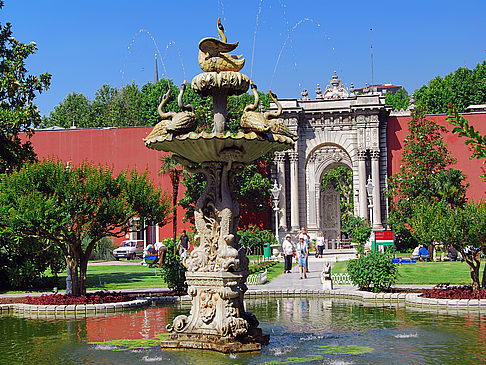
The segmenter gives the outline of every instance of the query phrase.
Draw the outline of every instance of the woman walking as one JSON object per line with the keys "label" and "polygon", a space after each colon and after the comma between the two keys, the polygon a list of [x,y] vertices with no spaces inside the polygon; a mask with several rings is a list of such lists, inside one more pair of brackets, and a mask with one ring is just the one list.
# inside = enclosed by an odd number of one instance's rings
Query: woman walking
{"label": "woman walking", "polygon": [[308,247],[307,246],[305,242],[303,237],[301,237],[297,246],[297,250],[298,260],[300,279],[305,278],[306,278],[307,266]]}

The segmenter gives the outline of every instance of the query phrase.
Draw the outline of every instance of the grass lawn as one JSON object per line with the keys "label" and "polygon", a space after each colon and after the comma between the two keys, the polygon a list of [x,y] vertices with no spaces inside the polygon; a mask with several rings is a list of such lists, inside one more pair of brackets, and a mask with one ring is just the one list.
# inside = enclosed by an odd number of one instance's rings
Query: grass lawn
{"label": "grass lawn", "polygon": [[[414,264],[399,264],[399,276],[397,284],[430,284],[449,283],[457,285],[462,284],[471,284],[471,280],[469,272],[469,266],[464,262],[418,262]],[[332,273],[340,273],[346,271],[346,262],[338,262],[332,265]]]}
{"label": "grass lawn", "polygon": [[[158,268],[149,268],[143,265],[98,265],[96,266],[88,266],[87,273],[87,290],[100,290],[105,289],[112,290],[145,288],[155,288],[168,287],[160,276]],[[65,285],[66,273],[60,275],[60,289],[65,289]],[[103,285],[106,281],[106,287]]]}

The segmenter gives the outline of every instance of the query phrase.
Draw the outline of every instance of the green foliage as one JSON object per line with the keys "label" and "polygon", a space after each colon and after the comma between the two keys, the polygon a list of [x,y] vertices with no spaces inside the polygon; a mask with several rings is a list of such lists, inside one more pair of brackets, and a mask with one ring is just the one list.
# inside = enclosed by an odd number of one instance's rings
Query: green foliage
{"label": "green foliage", "polygon": [[402,88],[401,88],[394,94],[390,91],[388,91],[385,95],[385,103],[386,105],[390,105],[394,108],[392,109],[398,111],[402,110],[406,110],[408,107],[410,102],[410,98],[407,92]]}
{"label": "green foliage", "polygon": [[450,104],[459,112],[464,112],[467,107],[472,104],[486,104],[486,60],[481,63],[477,64],[473,70],[461,67],[454,72],[447,75],[443,78],[438,76],[429,82],[428,85],[424,85],[414,92],[414,97],[417,104],[426,108],[429,113],[448,113],[448,104]]}
{"label": "green foliage", "polygon": [[[465,143],[470,146],[472,150],[472,154],[471,159],[475,158],[480,159],[486,157],[486,136],[483,136],[473,128],[475,127],[468,124],[470,123],[451,105],[449,105],[447,120],[454,126],[453,133],[457,134],[461,137],[466,137],[467,139]],[[486,182],[486,172],[484,168],[483,169],[484,174],[482,176]],[[486,161],[483,161],[483,164],[486,164]]]}
{"label": "green foliage", "polygon": [[342,227],[342,231],[350,236],[352,242],[358,243],[358,252],[363,254],[364,250],[364,245],[369,239],[371,235],[372,231],[371,227],[367,221],[360,217],[354,216],[349,216],[346,220],[346,224]]}
{"label": "green foliage", "polygon": [[27,164],[20,170],[0,177],[0,236],[6,239],[36,237],[42,240],[45,246],[54,245],[60,248],[73,275],[73,295],[81,295],[85,293],[86,272],[88,259],[97,242],[107,236],[123,237],[131,230],[130,221],[135,217],[162,225],[166,223],[169,209],[168,197],[152,187],[146,172],[140,175],[135,172],[121,174],[114,176],[111,169],[100,166],[96,167],[88,163],[84,163],[77,167],[66,168],[62,162],[44,161],[40,163]]}
{"label": "green foliage", "polygon": [[352,182],[353,176],[351,170],[345,166],[336,166],[326,171],[323,175],[321,184],[323,192],[330,184],[336,191],[340,192],[340,201],[341,221],[345,221],[349,216],[353,214],[354,208],[353,194],[352,187]]}
{"label": "green foliage", "polygon": [[24,238],[16,237],[10,238],[0,237],[0,289],[21,289],[25,290],[42,289],[51,289],[57,285],[57,277],[48,278],[45,271],[49,269],[51,273],[55,275],[65,268],[66,265],[60,249],[54,246],[49,246],[45,247],[43,241],[35,238]]}
{"label": "green foliage", "polygon": [[398,275],[397,265],[392,262],[392,257],[388,254],[375,251],[371,251],[366,256],[362,255],[357,259],[349,260],[347,266],[347,270],[353,283],[363,290],[378,292],[379,291],[387,290],[396,282]]}
{"label": "green foliage", "polygon": [[417,107],[412,113],[412,118],[409,123],[409,134],[405,139],[401,166],[399,171],[388,179],[388,187],[387,194],[390,199],[390,210],[388,222],[398,237],[398,249],[405,249],[416,245],[407,227],[409,225],[408,221],[412,214],[412,207],[417,202],[425,201],[430,202],[437,201],[445,197],[452,204],[461,205],[465,200],[466,186],[463,182],[464,175],[456,170],[456,172],[446,172],[447,167],[455,162],[447,148],[441,136],[446,130],[434,122],[425,118],[425,112],[423,108]]}
{"label": "green foliage", "polygon": [[163,243],[167,248],[168,250],[165,258],[165,262],[160,271],[161,276],[166,283],[169,288],[173,290],[177,293],[182,294],[187,292],[187,287],[185,275],[186,269],[182,263],[178,252],[175,248],[173,239],[164,239]]}
{"label": "green foliage", "polygon": [[[463,207],[451,207],[444,201],[434,203],[424,202],[415,206],[413,212],[413,216],[410,222],[410,230],[412,234],[426,244],[435,241],[442,242],[447,246],[452,245],[459,252],[460,252],[469,266],[474,289],[479,290],[479,272],[481,261],[480,253],[485,251],[486,235],[486,203],[467,204]],[[472,246],[475,249],[467,249]]]}
{"label": "green foliage", "polygon": [[262,248],[265,243],[275,244],[277,242],[273,233],[269,230],[263,230],[256,226],[250,226],[244,230],[240,230],[236,233],[240,236],[240,244],[245,247],[250,247],[255,248],[257,247]]}
{"label": "green foliage", "polygon": [[114,251],[115,247],[112,240],[111,239],[107,237],[103,237],[100,241],[97,242],[93,249],[92,254],[90,258],[90,260],[97,260],[110,261],[114,260],[113,253],[113,249]]}
{"label": "green foliage", "polygon": [[[51,76],[48,72],[37,76],[27,74],[26,61],[29,55],[34,54],[37,49],[35,42],[24,44],[13,38],[10,22],[0,26],[0,173],[8,172],[19,168],[26,161],[35,161],[35,154],[29,141],[22,141],[19,137],[19,132],[25,132],[29,138],[41,121],[39,111],[34,104],[35,96],[49,88]],[[0,2],[0,10],[3,6],[3,2]]]}

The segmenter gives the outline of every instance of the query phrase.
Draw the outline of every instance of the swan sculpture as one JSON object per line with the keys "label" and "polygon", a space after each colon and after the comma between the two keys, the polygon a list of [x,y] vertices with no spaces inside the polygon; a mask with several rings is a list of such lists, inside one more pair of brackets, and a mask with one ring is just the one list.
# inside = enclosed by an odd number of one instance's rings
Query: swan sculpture
{"label": "swan sculpture", "polygon": [[218,32],[222,41],[215,38],[205,38],[200,41],[199,46],[198,62],[201,68],[204,72],[209,72],[232,71],[238,72],[242,69],[245,63],[245,59],[241,55],[237,56],[226,53],[234,50],[238,46],[238,42],[234,43],[227,43],[227,39],[224,33],[224,29],[219,17],[218,19]]}
{"label": "swan sculpture", "polygon": [[289,137],[295,141],[299,138],[297,135],[290,131],[281,118],[277,118],[282,114],[282,107],[277,98],[277,95],[273,93],[269,90],[270,97],[277,106],[277,112],[266,112],[264,115],[270,126],[270,132],[273,134],[283,135]]}
{"label": "swan sculpture", "polygon": [[169,99],[171,90],[169,86],[168,92],[163,95],[161,103],[159,105],[157,110],[162,119],[154,128],[150,134],[148,135],[146,139],[166,134],[172,134],[177,135],[187,133],[194,130],[197,125],[197,121],[193,106],[190,104],[184,105],[182,99],[184,93],[187,86],[187,82],[185,79],[184,82],[180,87],[178,98],[178,105],[182,111],[180,112],[175,112],[171,111],[165,112],[163,110]]}
{"label": "swan sculpture", "polygon": [[253,132],[258,133],[264,133],[269,131],[270,127],[264,114],[256,111],[259,103],[259,96],[257,90],[257,86],[250,80],[250,87],[255,99],[253,104],[246,105],[242,114],[240,121],[240,125],[245,133]]}

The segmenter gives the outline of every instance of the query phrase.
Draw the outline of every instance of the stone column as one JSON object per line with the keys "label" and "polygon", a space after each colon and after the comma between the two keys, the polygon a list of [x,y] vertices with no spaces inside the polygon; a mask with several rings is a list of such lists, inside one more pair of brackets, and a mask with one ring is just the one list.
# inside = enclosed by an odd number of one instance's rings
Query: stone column
{"label": "stone column", "polygon": [[315,194],[316,214],[316,219],[318,232],[322,230],[322,224],[321,211],[322,207],[321,198],[321,184],[316,182],[315,187]]}
{"label": "stone column", "polygon": [[300,222],[299,221],[299,197],[298,174],[298,153],[294,151],[289,153],[290,163],[291,199],[291,229],[294,231],[298,231],[300,227],[299,226]]}
{"label": "stone column", "polygon": [[315,183],[316,180],[315,175],[315,154],[309,160],[306,170],[306,176],[307,198],[308,206],[307,213],[308,211],[307,220],[307,229],[313,231],[317,230],[317,208],[315,196],[316,196]]}
{"label": "stone column", "polygon": [[359,189],[359,214],[363,219],[368,219],[368,203],[366,187],[366,150],[359,150],[358,153],[358,167]]}
{"label": "stone column", "polygon": [[370,152],[371,156],[371,170],[372,182],[374,186],[373,189],[373,226],[372,226],[374,230],[379,230],[383,229],[381,217],[381,202],[380,185],[379,166],[379,162],[380,150],[374,150]]}
{"label": "stone column", "polygon": [[287,231],[286,196],[285,173],[285,152],[275,152],[275,159],[278,183],[281,187],[280,200],[279,199],[280,215],[280,220],[279,227],[285,232]]}

